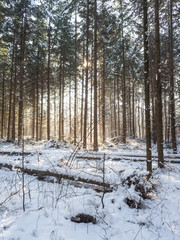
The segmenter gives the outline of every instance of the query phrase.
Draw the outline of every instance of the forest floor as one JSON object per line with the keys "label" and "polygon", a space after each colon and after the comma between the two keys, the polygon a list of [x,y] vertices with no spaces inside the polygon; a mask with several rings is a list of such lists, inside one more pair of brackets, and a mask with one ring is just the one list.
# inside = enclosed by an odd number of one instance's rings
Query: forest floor
{"label": "forest floor", "polygon": [[[89,151],[76,150],[74,147],[63,142],[57,142],[53,141],[36,143],[32,141],[25,142],[24,168],[35,169],[41,171],[49,171],[54,173],[67,175],[76,178],[80,177],[84,179],[88,179],[103,183],[109,183],[112,188],[112,192],[104,193],[102,189],[98,192],[92,189],[88,184],[82,183],[77,187],[74,181],[66,179],[58,180],[52,177],[42,178],[35,176],[24,174],[24,199],[23,196],[23,173],[16,168],[22,166],[22,148],[13,143],[8,143],[4,141],[0,141],[0,165],[7,164],[12,165],[12,170],[2,167],[0,170],[0,240],[31,240],[35,239],[44,240],[98,240],[102,239],[107,240],[159,240],[180,240],[180,164],[167,162],[164,169],[157,169],[157,161],[153,161],[153,174],[149,181],[147,181],[146,161],[143,161],[145,153],[145,145],[143,141],[137,140],[129,140],[126,145],[111,141],[101,146],[100,150],[96,153]],[[87,214],[93,216],[96,220],[96,224],[90,223],[76,223],[70,220],[78,214]],[[169,159],[180,160],[180,145],[178,145],[178,153],[179,159],[172,154],[172,150],[166,148],[164,152],[169,156]],[[152,149],[154,157],[158,154],[154,145]],[[23,211],[23,198],[24,202],[25,211]]]}

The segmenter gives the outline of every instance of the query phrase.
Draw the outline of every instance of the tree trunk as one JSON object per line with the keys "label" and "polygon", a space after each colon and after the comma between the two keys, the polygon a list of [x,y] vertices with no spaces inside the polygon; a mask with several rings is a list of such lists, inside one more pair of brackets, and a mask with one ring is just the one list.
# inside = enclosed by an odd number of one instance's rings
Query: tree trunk
{"label": "tree trunk", "polygon": [[12,117],[12,140],[14,140],[15,142],[16,136],[16,125],[15,127],[16,121],[16,97],[17,81],[17,44],[15,44],[15,60],[14,75],[13,90],[13,102]]}
{"label": "tree trunk", "polygon": [[[125,145],[126,142],[126,126],[127,128],[126,123],[126,80],[125,76],[126,72],[125,59],[125,55],[124,38],[123,21],[123,15],[122,18],[122,51],[123,57],[122,55],[123,61],[123,73],[122,90],[123,106],[123,129],[122,140]],[[122,6],[121,7],[122,9]]]}
{"label": "tree trunk", "polygon": [[94,151],[98,151],[98,132],[97,115],[97,0],[94,0],[94,147]]}
{"label": "tree trunk", "polygon": [[105,47],[103,46],[103,69],[102,84],[102,137],[103,135],[102,139],[104,144],[106,135],[105,126],[106,116],[105,113],[105,95],[106,91],[105,86],[106,70],[105,54],[105,49],[104,49]]}
{"label": "tree trunk", "polygon": [[59,78],[59,140],[62,140],[62,126],[61,128],[62,120],[62,70],[61,61],[60,59],[60,63]]}
{"label": "tree trunk", "polygon": [[171,127],[171,133],[172,143],[173,153],[177,153],[176,135],[176,131],[175,126],[176,125],[175,120],[175,107],[174,90],[174,70],[173,53],[173,29],[172,12],[172,5],[173,0],[169,0],[170,2],[170,21],[169,28],[170,26],[169,33],[169,38],[170,60],[170,109]]}
{"label": "tree trunk", "polygon": [[[72,121],[71,106],[71,76],[69,79],[69,130],[70,140],[72,136]],[[74,118],[74,125],[76,121],[75,120]],[[76,130],[73,131],[76,132]],[[74,138],[75,140],[75,135]],[[73,107],[75,108],[75,106]],[[73,110],[75,111],[75,109]],[[73,113],[75,114],[75,112]],[[76,79],[75,80],[76,82]],[[75,94],[76,96],[76,93]],[[76,103],[76,100],[75,101]],[[75,145],[75,142],[74,143]]]}
{"label": "tree trunk", "polygon": [[168,131],[168,121],[167,106],[167,100],[166,93],[166,89],[164,89],[164,133],[165,137],[164,135],[165,139],[165,143],[167,143],[167,137],[168,133],[167,135]]}
{"label": "tree trunk", "polygon": [[74,144],[75,146],[77,142],[76,137],[77,139],[77,12],[75,8],[75,73],[74,78],[75,76],[75,82],[74,97]]}
{"label": "tree trunk", "polygon": [[117,124],[116,109],[116,80],[114,77],[114,135],[116,138],[117,134]]}
{"label": "tree trunk", "polygon": [[141,126],[140,121],[141,123],[140,118],[140,98],[138,98],[138,126],[139,134],[139,138],[141,138]]}
{"label": "tree trunk", "polygon": [[47,140],[50,140],[50,63],[51,65],[50,61],[51,55],[50,57],[51,53],[51,32],[50,19],[49,17],[49,21],[48,36],[48,59],[47,74]]}
{"label": "tree trunk", "polygon": [[159,24],[159,0],[155,0],[155,61],[156,67],[155,65],[156,87],[156,115],[157,133],[157,137],[158,157],[158,167],[162,168],[164,167],[164,163],[163,144],[163,135],[162,116],[162,89],[161,76],[160,72],[161,72],[160,53],[160,43]]}
{"label": "tree trunk", "polygon": [[119,76],[117,76],[117,102],[118,116],[118,123],[117,121],[118,128],[117,126],[118,134],[118,138],[120,135],[120,95],[119,97],[120,93],[120,88],[119,84],[120,86],[119,80]]}
{"label": "tree trunk", "polygon": [[132,116],[131,111],[131,90],[130,77],[129,78],[128,86],[129,84],[128,89],[128,98],[129,112],[129,136],[132,136],[132,128],[131,119],[132,117],[131,114]]}
{"label": "tree trunk", "polygon": [[[81,133],[81,142],[83,139],[83,114],[84,100],[84,67],[83,65],[82,72],[82,79],[81,94],[81,127],[80,125]],[[85,44],[83,40],[83,64],[84,66],[85,54]]]}
{"label": "tree trunk", "polygon": [[43,105],[44,91],[43,84],[44,86],[43,76],[41,76],[41,110],[40,125],[40,140],[42,140],[43,134]]}
{"label": "tree trunk", "polygon": [[133,139],[134,139],[136,135],[135,132],[135,82],[134,81],[136,80],[133,80],[132,96],[132,135]]}
{"label": "tree trunk", "polygon": [[[93,139],[93,118],[92,120],[93,116],[93,67],[91,67],[90,76],[90,80],[91,78],[90,82],[91,86],[90,84],[90,145],[92,145]],[[92,55],[93,57],[93,52]]]}
{"label": "tree trunk", "polygon": [[88,57],[88,53],[89,39],[89,0],[87,0],[87,8],[86,25],[86,75],[85,92],[85,101],[84,118],[84,127],[83,144],[83,148],[87,149],[87,122],[88,106],[88,59],[89,61]]}
{"label": "tree trunk", "polygon": [[36,80],[36,141],[38,141],[39,135],[38,130],[39,132],[39,45],[38,47],[38,54],[37,59],[38,61],[37,65]]}
{"label": "tree trunk", "polygon": [[35,135],[35,110],[36,106],[35,97],[35,88],[36,82],[33,78],[32,85],[32,108],[33,106],[32,113],[32,139],[34,139]]}
{"label": "tree trunk", "polygon": [[63,58],[62,73],[62,120],[61,124],[62,130],[62,139],[64,142],[64,122],[65,118],[64,113],[64,98],[65,84],[65,71],[64,60]]}
{"label": "tree trunk", "polygon": [[149,81],[150,83],[149,74],[149,62],[148,53],[149,49],[148,44],[148,15],[147,17],[148,11],[147,0],[143,0],[144,14],[144,29],[143,33],[144,37],[144,75],[145,93],[145,120],[146,138],[146,148],[147,166],[147,170],[151,175],[152,171],[151,146],[151,128],[150,109],[150,86]]}
{"label": "tree trunk", "polygon": [[[24,18],[23,28],[21,34],[21,46],[20,61],[20,65],[19,82],[20,86],[19,87],[19,111],[18,128],[18,143],[19,145],[21,141],[23,136],[23,121],[24,107],[23,103],[24,93],[24,62],[25,50],[26,34],[27,18],[26,14]],[[25,11],[26,13],[26,8]]]}
{"label": "tree trunk", "polygon": [[56,87],[54,87],[54,137],[56,140]]}
{"label": "tree trunk", "polygon": [[2,81],[3,79],[2,84],[2,97],[1,112],[1,140],[4,136],[4,119],[5,105],[4,107],[5,99],[5,70],[3,70],[3,74]]}
{"label": "tree trunk", "polygon": [[[10,134],[11,126],[12,110],[12,97],[13,83],[13,79],[14,63],[14,54],[15,50],[14,52],[15,45],[14,47],[15,41],[15,40],[14,38],[13,45],[13,50],[11,64],[11,73],[10,82],[10,86],[9,101],[9,106],[8,121],[8,127],[7,136],[7,140],[10,140]],[[14,37],[15,39],[15,36]]]}
{"label": "tree trunk", "polygon": [[113,138],[114,137],[113,128],[113,111],[112,98],[112,92],[110,92],[110,101],[109,99],[110,103],[110,119],[111,133],[110,137]]}

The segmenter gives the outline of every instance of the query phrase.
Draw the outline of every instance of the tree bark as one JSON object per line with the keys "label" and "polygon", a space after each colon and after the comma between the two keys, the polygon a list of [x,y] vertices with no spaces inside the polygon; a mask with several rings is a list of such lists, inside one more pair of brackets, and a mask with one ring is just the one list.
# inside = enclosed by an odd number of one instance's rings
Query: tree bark
{"label": "tree bark", "polygon": [[83,148],[87,149],[87,122],[88,106],[88,68],[89,70],[88,65],[88,59],[89,61],[88,57],[89,53],[88,55],[89,38],[89,0],[87,0],[87,8],[86,25],[86,74],[85,91],[85,101],[84,118],[84,127],[83,144]]}
{"label": "tree bark", "polygon": [[173,28],[172,11],[172,4],[173,0],[169,0],[170,2],[170,18],[169,29],[169,38],[170,60],[170,109],[171,127],[171,133],[172,143],[173,153],[177,153],[176,135],[176,131],[175,126],[176,125],[175,118],[175,107],[174,90],[174,70],[173,53]]}
{"label": "tree bark", "polygon": [[120,136],[120,95],[119,97],[120,93],[120,88],[119,84],[120,86],[119,80],[119,76],[117,76],[117,104],[118,114],[118,118],[117,125],[118,125],[117,129],[118,137]]}
{"label": "tree bark", "polygon": [[[80,123],[81,127],[80,125],[81,133],[81,142],[83,139],[83,115],[84,99],[84,67],[83,65],[82,72],[82,78],[81,93],[81,125]],[[83,40],[83,64],[84,66],[85,54],[85,44]]]}
{"label": "tree bark", "polygon": [[38,141],[39,135],[39,45],[38,48],[38,52],[37,61],[37,65],[36,80],[36,141]]}
{"label": "tree bark", "polygon": [[13,90],[13,101],[12,116],[12,140],[14,140],[15,142],[16,136],[16,125],[15,127],[16,123],[16,97],[17,81],[17,44],[15,44],[15,59],[14,74]]}
{"label": "tree bark", "polygon": [[[71,76],[69,79],[69,130],[70,140],[72,136],[72,121],[71,106]],[[75,135],[76,130],[74,128],[74,141],[76,137],[75,138],[76,133]],[[74,123],[75,124],[76,124],[75,117],[74,115]],[[76,109],[75,111],[75,105],[74,108],[74,114],[75,114]],[[75,99],[76,97],[76,93],[75,94]],[[76,90],[74,91],[76,92]],[[76,82],[76,79],[75,80]],[[76,103],[76,100],[75,101]],[[75,142],[74,143],[75,145]]]}
{"label": "tree bark", "polygon": [[15,50],[14,52],[15,45],[14,47],[15,41],[15,37],[14,35],[13,48],[12,56],[11,65],[11,70],[10,85],[9,101],[9,106],[8,121],[8,127],[7,136],[7,140],[10,140],[11,125],[12,111],[12,96],[13,84],[13,80],[14,64],[14,58]]}
{"label": "tree bark", "polygon": [[3,139],[4,135],[4,119],[5,105],[4,107],[5,99],[5,70],[3,70],[2,83],[2,97],[1,112],[1,139]]}
{"label": "tree bark", "polygon": [[20,65],[19,82],[20,86],[19,87],[19,111],[18,128],[18,143],[19,145],[21,141],[23,136],[23,121],[24,107],[23,103],[24,95],[24,62],[25,52],[26,34],[27,19],[26,12],[26,5],[25,8],[25,17],[23,19],[23,25],[21,33],[21,46],[20,61]]}
{"label": "tree bark", "polygon": [[[122,54],[123,66],[123,70],[122,87],[122,91],[123,107],[123,129],[122,140],[125,145],[126,142],[126,130],[127,126],[126,121],[126,71],[125,58],[125,54],[124,37],[124,28],[123,30],[124,26],[123,27],[124,23],[123,14],[122,16],[122,27],[121,25],[122,29],[121,31],[122,39]],[[121,2],[121,13],[122,11],[122,0]]]}
{"label": "tree bark", "polygon": [[164,163],[163,144],[163,135],[162,116],[162,89],[161,76],[160,72],[161,72],[160,53],[160,43],[159,24],[159,0],[155,0],[155,61],[156,67],[155,65],[156,88],[156,117],[157,133],[157,137],[158,157],[158,167],[162,168],[164,167]]}
{"label": "tree bark", "polygon": [[50,63],[51,59],[51,33],[50,18],[49,19],[48,35],[48,59],[47,74],[47,140],[50,140],[50,67],[51,61]]}
{"label": "tree bark", "polygon": [[94,0],[94,147],[94,151],[98,151],[98,132],[97,115],[97,0]]}
{"label": "tree bark", "polygon": [[145,119],[146,137],[146,148],[147,166],[147,170],[151,175],[152,171],[152,163],[151,154],[152,156],[151,149],[151,128],[150,109],[150,88],[149,69],[149,65],[148,50],[149,52],[148,43],[148,13],[147,0],[143,0],[144,14],[144,29],[143,33],[144,41],[144,75],[145,93]]}
{"label": "tree bark", "polygon": [[33,79],[32,84],[32,109],[33,107],[32,112],[32,139],[34,139],[35,135],[35,110],[36,106],[35,97],[36,97],[35,93],[36,89],[35,90],[36,80]]}
{"label": "tree bark", "polygon": [[77,135],[77,11],[75,8],[75,76],[74,74],[75,82],[74,97],[74,145],[78,144],[77,143],[77,139],[76,141]]}
{"label": "tree bark", "polygon": [[61,60],[60,58],[60,63],[59,78],[59,140],[62,140],[62,126],[61,128],[62,120],[62,71]]}
{"label": "tree bark", "polygon": [[105,106],[106,103],[105,102],[105,95],[106,91],[105,84],[106,80],[105,82],[106,74],[106,68],[105,53],[105,48],[103,45],[103,69],[102,84],[102,137],[103,143],[105,142],[106,134],[105,125],[106,121],[105,108],[106,104]]}
{"label": "tree bark", "polygon": [[114,96],[114,102],[113,100],[114,104],[114,137],[118,136],[117,135],[117,123],[116,108],[116,80],[114,77],[114,90],[113,88],[114,92],[113,90]]}
{"label": "tree bark", "polygon": [[44,89],[43,84],[44,86],[43,76],[41,76],[41,110],[40,125],[40,140],[42,140],[43,134],[43,105],[44,93]]}
{"label": "tree bark", "polygon": [[62,120],[61,124],[62,130],[62,139],[64,142],[64,122],[65,118],[64,113],[64,95],[65,91],[64,93],[65,89],[65,69],[64,58],[63,58],[62,73]]}

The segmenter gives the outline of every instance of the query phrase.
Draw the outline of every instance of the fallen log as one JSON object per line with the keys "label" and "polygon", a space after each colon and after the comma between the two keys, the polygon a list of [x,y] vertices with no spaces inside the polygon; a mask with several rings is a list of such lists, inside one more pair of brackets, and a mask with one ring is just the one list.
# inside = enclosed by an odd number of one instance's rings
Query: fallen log
{"label": "fallen log", "polygon": [[[112,158],[112,161],[120,161],[124,160],[129,161],[142,162],[146,161],[146,158],[127,158],[121,157],[123,158],[118,158],[114,157],[116,158]],[[173,159],[174,160],[168,159],[164,160],[165,163],[180,163],[180,161]],[[156,158],[152,159],[152,161],[158,162],[158,159],[154,159]]]}
{"label": "fallen log", "polygon": [[[109,183],[99,182],[95,180],[90,179],[86,179],[78,176],[72,176],[67,174],[57,173],[51,172],[47,170],[45,171],[34,169],[23,168],[19,166],[14,166],[10,164],[4,163],[0,163],[0,168],[7,168],[10,170],[14,170],[12,169],[18,170],[32,176],[37,176],[39,180],[43,180],[43,181],[47,180],[44,178],[48,177],[52,177],[56,178],[56,179],[59,183],[61,179],[71,180],[72,181],[72,185],[79,187],[91,188],[100,192],[112,192],[112,188]],[[82,183],[85,183],[85,185],[80,184]],[[54,182],[53,180],[52,182]]]}
{"label": "fallen log", "polygon": [[[113,157],[108,159],[111,159],[113,161],[120,161],[124,160],[138,162],[142,162],[146,161],[146,160],[145,156],[128,156],[122,155],[119,157]],[[89,160],[94,160],[94,161],[103,159],[103,158],[92,156],[77,156],[76,159]],[[173,159],[169,159],[165,158],[164,161],[166,163],[180,163],[180,160],[175,160],[179,158]],[[152,161],[153,161],[157,162],[158,160],[157,158],[153,157],[152,156]],[[108,155],[107,156],[108,158]]]}
{"label": "fallen log", "polygon": [[96,156],[98,157],[94,156],[76,156],[76,159],[80,159],[93,160],[100,160],[103,158]]}
{"label": "fallen log", "polygon": [[[76,156],[77,159],[84,159],[95,160],[99,160],[103,158],[104,158],[104,153],[92,153],[92,152],[88,154],[78,153]],[[106,159],[108,158],[112,158],[112,156],[116,158],[130,157],[139,158],[146,158],[146,155],[142,155],[134,154],[133,155],[129,154],[113,153],[105,153],[105,157]],[[171,159],[175,160],[176,159],[180,159],[180,156],[176,154],[172,154],[170,155],[164,155],[164,159]],[[156,158],[157,160],[158,156],[156,155],[152,155],[152,158]]]}
{"label": "fallen log", "polygon": [[[34,152],[23,152],[9,151],[0,151],[0,155],[9,155],[10,156],[11,155],[20,156],[24,155],[25,156],[37,154]],[[40,153],[39,153],[40,155],[42,154]]]}

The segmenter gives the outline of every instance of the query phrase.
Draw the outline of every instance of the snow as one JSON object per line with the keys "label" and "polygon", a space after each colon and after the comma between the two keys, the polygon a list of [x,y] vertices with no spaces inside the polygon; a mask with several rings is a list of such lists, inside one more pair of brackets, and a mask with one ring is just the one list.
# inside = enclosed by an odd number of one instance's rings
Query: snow
{"label": "snow", "polygon": [[[156,161],[153,164],[153,175],[148,184],[144,176],[147,174],[145,162],[135,162],[130,160],[112,161],[111,159],[121,153],[133,155],[137,154],[141,155],[145,154],[145,144],[139,141],[132,140],[127,145],[112,143],[108,143],[101,147],[99,153],[103,160],[104,153],[109,154],[105,162],[105,182],[111,183],[114,188],[113,192],[104,194],[94,191],[93,189],[84,187],[78,188],[71,184],[69,180],[62,179],[60,183],[54,182],[39,181],[36,176],[30,176],[25,174],[25,212],[23,212],[22,187],[22,175],[18,170],[11,171],[1,167],[0,176],[0,240],[30,240],[34,239],[53,240],[99,240],[103,239],[114,240],[149,240],[153,240],[157,239],[166,240],[180,240],[180,164],[167,164],[165,169],[158,169]],[[101,160],[97,161],[78,159],[74,159],[71,166],[68,166],[70,156],[74,149],[73,146],[63,144],[57,148],[52,148],[51,143],[46,143],[42,142],[35,145],[25,144],[25,151],[34,153],[33,155],[25,156],[25,166],[29,168],[53,171],[60,173],[65,173],[90,179],[102,180],[102,169],[103,163]],[[127,179],[130,175],[131,182],[135,178],[148,188],[155,186],[149,194],[150,199],[143,199],[135,188],[135,184],[128,185]],[[71,217],[80,213],[90,214],[96,218],[97,224],[87,223],[77,223],[71,222]],[[22,157],[11,155],[0,155],[0,163],[7,163],[16,166],[21,166]],[[13,151],[19,152],[22,150],[18,146],[8,143],[1,143],[0,147],[0,151]],[[126,202],[126,198],[143,202],[143,207],[139,209],[129,207]],[[89,153],[80,151],[79,154],[87,156]],[[166,154],[171,154],[171,150],[165,150]],[[153,145],[153,154],[156,154],[156,149]],[[104,209],[102,205],[102,197],[104,204]],[[180,148],[178,148],[178,155],[180,151]],[[96,155],[92,151],[91,155]]]}

